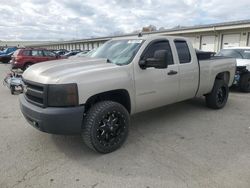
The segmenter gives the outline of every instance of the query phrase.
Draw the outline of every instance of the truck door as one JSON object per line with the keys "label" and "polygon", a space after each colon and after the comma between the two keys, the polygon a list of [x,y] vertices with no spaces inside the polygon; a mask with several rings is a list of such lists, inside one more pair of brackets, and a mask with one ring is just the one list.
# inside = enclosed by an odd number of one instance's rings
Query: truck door
{"label": "truck door", "polygon": [[164,39],[165,40],[156,40],[150,43],[146,49],[145,49],[140,58],[140,61],[147,61],[148,58],[153,58],[156,51],[161,50],[166,50],[168,53],[168,67],[160,69],[152,67],[143,69],[138,65],[139,63],[135,65],[135,77],[136,99],[136,111],[138,112],[158,107],[172,103],[176,102],[179,92],[179,82],[178,65],[174,63],[172,52],[169,41]]}
{"label": "truck door", "polygon": [[178,101],[180,101],[188,99],[195,97],[197,90],[199,86],[199,71],[198,62],[194,50],[189,49],[193,49],[191,43],[186,43],[188,42],[182,39],[180,40],[176,40],[174,41],[176,49],[179,62],[179,73],[180,89],[180,93],[178,99]]}

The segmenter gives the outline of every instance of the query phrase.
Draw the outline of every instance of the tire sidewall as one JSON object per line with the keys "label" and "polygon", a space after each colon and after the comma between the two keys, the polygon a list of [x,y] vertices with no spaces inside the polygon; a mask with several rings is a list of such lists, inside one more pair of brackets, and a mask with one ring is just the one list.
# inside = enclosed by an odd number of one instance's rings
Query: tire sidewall
{"label": "tire sidewall", "polygon": [[[206,97],[206,103],[209,108],[215,109],[219,109],[223,108],[226,104],[228,99],[229,94],[229,90],[228,85],[224,82],[226,81],[222,80],[216,79],[212,90],[211,93],[207,94]],[[217,100],[218,90],[223,87],[224,88],[226,93],[225,94],[223,103],[219,104]]]}
{"label": "tire sidewall", "polygon": [[217,100],[216,101],[216,105],[218,109],[223,108],[226,104],[228,99],[229,93],[229,89],[227,85],[224,81],[220,81],[215,87],[214,94],[216,98],[218,96],[216,96],[218,91],[220,88],[224,88],[225,90],[225,95],[223,103],[219,104]]}

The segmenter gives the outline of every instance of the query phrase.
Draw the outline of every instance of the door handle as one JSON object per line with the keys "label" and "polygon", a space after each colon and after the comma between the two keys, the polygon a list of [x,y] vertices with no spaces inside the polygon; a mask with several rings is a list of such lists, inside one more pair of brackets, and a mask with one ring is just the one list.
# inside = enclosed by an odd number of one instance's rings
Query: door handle
{"label": "door handle", "polygon": [[168,75],[175,75],[179,72],[172,70],[169,72],[168,71]]}

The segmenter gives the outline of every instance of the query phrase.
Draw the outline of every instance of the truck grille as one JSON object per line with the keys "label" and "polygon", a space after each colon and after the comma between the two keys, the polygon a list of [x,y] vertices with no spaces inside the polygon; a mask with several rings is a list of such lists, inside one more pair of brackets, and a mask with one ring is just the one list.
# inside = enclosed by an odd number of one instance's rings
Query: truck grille
{"label": "truck grille", "polygon": [[27,101],[41,107],[46,107],[47,105],[47,86],[45,85],[32,82],[28,81],[24,81],[25,85],[26,85],[26,89],[25,96]]}

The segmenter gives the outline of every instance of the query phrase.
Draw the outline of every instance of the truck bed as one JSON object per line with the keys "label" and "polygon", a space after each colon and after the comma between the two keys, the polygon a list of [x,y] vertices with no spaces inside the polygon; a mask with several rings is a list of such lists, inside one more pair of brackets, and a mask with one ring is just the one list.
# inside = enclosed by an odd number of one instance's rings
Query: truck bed
{"label": "truck bed", "polygon": [[229,77],[228,84],[229,87],[233,84],[235,71],[236,71],[236,66],[235,68],[236,61],[234,58],[220,57],[215,56],[202,60],[198,60],[200,70],[199,87],[197,94],[197,96],[201,96],[210,92],[211,91],[214,84],[214,77],[223,70],[228,70]]}

